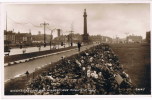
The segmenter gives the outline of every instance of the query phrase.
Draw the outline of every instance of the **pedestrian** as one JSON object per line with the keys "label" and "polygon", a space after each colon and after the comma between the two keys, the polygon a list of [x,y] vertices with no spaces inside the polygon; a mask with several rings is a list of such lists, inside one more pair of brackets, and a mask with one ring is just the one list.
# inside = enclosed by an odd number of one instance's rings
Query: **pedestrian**
{"label": "pedestrian", "polygon": [[71,41],[71,46],[73,46],[73,43]]}
{"label": "pedestrian", "polygon": [[27,80],[29,76],[29,72],[27,70],[26,73],[25,73],[27,77]]}
{"label": "pedestrian", "polygon": [[22,45],[20,45],[20,49],[22,49]]}
{"label": "pedestrian", "polygon": [[27,49],[23,49],[23,54],[25,54],[26,50]]}
{"label": "pedestrian", "polygon": [[79,41],[77,45],[78,45],[78,50],[80,53],[81,44]]}
{"label": "pedestrian", "polygon": [[41,46],[39,44],[39,48],[38,46],[39,49],[39,53],[41,50]]}

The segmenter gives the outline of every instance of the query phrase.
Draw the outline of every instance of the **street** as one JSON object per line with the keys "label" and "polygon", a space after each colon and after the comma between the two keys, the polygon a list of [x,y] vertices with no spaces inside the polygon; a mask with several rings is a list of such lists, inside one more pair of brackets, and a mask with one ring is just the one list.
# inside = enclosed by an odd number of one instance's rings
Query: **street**
{"label": "street", "polygon": [[[23,74],[27,71],[31,73],[32,72],[36,69],[36,68],[41,67],[47,64],[55,62],[61,59],[62,55],[63,56],[67,57],[72,55],[78,53],[78,49],[77,48],[75,49],[71,49],[71,51],[64,52],[57,54],[52,55],[47,57],[42,58],[33,60],[28,62],[17,64],[5,67],[4,68],[4,77],[5,75],[4,80],[5,82],[10,79],[15,78],[13,77],[17,77],[22,74]],[[81,49],[81,51],[86,50],[86,48],[89,48],[93,46],[94,45],[90,45],[88,46],[83,46]]]}

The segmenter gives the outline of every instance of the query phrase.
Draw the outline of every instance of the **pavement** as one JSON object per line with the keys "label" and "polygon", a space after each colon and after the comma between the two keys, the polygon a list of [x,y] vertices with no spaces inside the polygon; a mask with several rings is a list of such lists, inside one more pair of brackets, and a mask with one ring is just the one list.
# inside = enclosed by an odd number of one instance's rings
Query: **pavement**
{"label": "pavement", "polygon": [[[54,53],[50,54],[41,56],[43,57],[38,57],[37,59],[35,58],[34,60],[34,58],[23,63],[14,64],[12,65],[8,65],[5,67],[4,68],[4,80],[5,82],[16,77],[20,77],[19,76],[24,74],[27,70],[30,73],[34,71],[38,68],[41,68],[49,64],[59,61],[61,58],[61,57],[65,56],[66,57],[79,53],[77,47],[76,49],[72,49],[64,51]],[[88,45],[90,46],[85,46],[81,47],[81,51],[83,51],[95,45]]]}

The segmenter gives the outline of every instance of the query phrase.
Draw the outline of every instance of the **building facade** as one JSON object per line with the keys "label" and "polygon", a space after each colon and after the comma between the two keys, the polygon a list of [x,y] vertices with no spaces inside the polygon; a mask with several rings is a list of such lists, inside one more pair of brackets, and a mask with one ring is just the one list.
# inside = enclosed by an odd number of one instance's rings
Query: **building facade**
{"label": "building facade", "polygon": [[57,29],[58,37],[60,37],[61,33],[61,29]]}
{"label": "building facade", "polygon": [[149,43],[150,43],[150,38],[151,32],[149,31],[147,32],[146,33],[146,42]]}
{"label": "building facade", "polygon": [[[44,41],[44,34],[39,34],[35,35],[32,35],[33,40],[32,43],[42,43],[43,45]],[[50,35],[46,34],[46,42],[47,44],[51,42],[50,41],[53,39],[53,35]]]}
{"label": "building facade", "polygon": [[93,42],[102,43],[111,43],[112,42],[112,38],[104,36],[98,35],[92,35],[94,36],[90,36],[90,38]]}
{"label": "building facade", "polygon": [[21,44],[30,45],[32,42],[32,37],[31,33],[19,33],[21,32],[16,33],[12,31],[8,31],[4,30],[4,45],[8,45],[12,46]]}
{"label": "building facade", "polygon": [[18,32],[15,36],[16,40],[15,38],[15,43],[17,44],[21,44],[30,45],[32,42],[32,37],[31,33],[22,33]]}
{"label": "building facade", "polygon": [[11,44],[9,45],[14,44],[15,44],[15,38],[16,40],[15,36],[15,33],[12,31],[8,31],[4,30],[4,44]]}
{"label": "building facade", "polygon": [[142,41],[142,36],[138,36],[130,35],[129,37],[128,35],[126,39],[127,43],[141,43]]}

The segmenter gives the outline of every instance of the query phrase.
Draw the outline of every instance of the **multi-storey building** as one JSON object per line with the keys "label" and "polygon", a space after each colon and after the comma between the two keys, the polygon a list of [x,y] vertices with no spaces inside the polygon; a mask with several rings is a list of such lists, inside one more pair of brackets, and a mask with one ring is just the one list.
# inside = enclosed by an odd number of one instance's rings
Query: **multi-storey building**
{"label": "multi-storey building", "polygon": [[4,30],[4,44],[15,44],[15,33],[12,31],[8,31]]}
{"label": "multi-storey building", "polygon": [[131,36],[127,36],[126,41],[129,43],[141,43],[142,41],[142,36],[138,36],[130,35]]}
{"label": "multi-storey building", "polygon": [[18,32],[15,36],[15,43],[18,44],[24,44],[27,45],[25,44],[30,45],[32,42],[32,37],[31,33],[22,33]]}
{"label": "multi-storey building", "polygon": [[151,32],[149,31],[147,32],[146,33],[146,42],[150,43],[150,38]]}
{"label": "multi-storey building", "polygon": [[19,33],[21,32],[16,33],[12,31],[6,31],[5,29],[4,34],[4,45],[11,45],[9,46],[20,44],[26,44],[30,45],[32,42],[32,37],[31,33]]}

